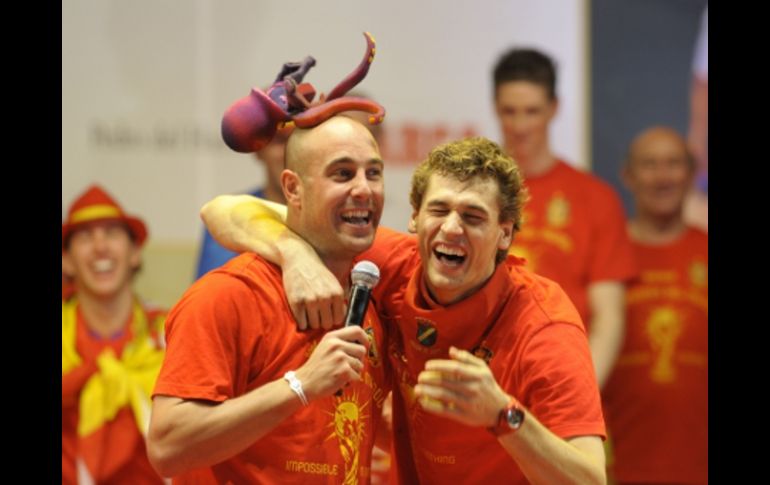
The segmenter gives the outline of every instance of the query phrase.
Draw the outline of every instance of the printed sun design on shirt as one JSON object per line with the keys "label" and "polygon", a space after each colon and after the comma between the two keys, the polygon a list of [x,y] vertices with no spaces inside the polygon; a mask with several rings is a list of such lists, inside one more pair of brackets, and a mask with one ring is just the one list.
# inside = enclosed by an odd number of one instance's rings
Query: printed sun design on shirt
{"label": "printed sun design on shirt", "polygon": [[646,329],[655,358],[649,375],[653,381],[661,383],[669,383],[674,381],[676,377],[676,370],[673,364],[673,359],[676,347],[676,343],[682,332],[683,326],[680,316],[672,307],[660,307],[653,310],[646,324]]}
{"label": "printed sun design on shirt", "polygon": [[561,228],[565,226],[569,223],[570,215],[570,206],[568,201],[561,192],[556,192],[549,202],[547,207],[546,218],[548,225],[554,228]]}
{"label": "printed sun design on shirt", "polygon": [[334,398],[335,411],[330,414],[334,420],[328,424],[334,429],[327,439],[337,438],[341,455],[345,463],[345,474],[343,482],[345,485],[358,483],[358,473],[360,465],[360,449],[366,433],[365,421],[370,416],[364,412],[369,403],[360,404],[358,392],[352,394]]}

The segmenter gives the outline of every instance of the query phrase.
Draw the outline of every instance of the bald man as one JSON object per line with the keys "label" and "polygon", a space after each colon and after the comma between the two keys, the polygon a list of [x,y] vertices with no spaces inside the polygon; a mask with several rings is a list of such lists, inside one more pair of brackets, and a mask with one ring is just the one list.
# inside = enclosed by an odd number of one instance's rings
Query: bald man
{"label": "bald man", "polygon": [[631,144],[621,177],[635,198],[636,216],[629,221],[628,228],[640,270],[640,277],[628,286],[626,294],[626,338],[618,360],[603,392],[605,416],[614,450],[614,463],[611,472],[619,483],[708,483],[708,237],[700,230],[687,226],[683,219],[683,204],[695,172],[695,164],[682,136],[668,127],[653,127],[638,135]]}
{"label": "bald man", "polygon": [[[350,327],[327,332],[323,329],[300,331],[291,315],[283,289],[281,269],[253,253],[245,253],[197,281],[170,312],[166,327],[167,353],[155,390],[148,448],[151,462],[163,476],[174,476],[176,483],[304,483],[311,481],[355,483],[368,481],[370,456],[383,402],[387,393],[382,330],[376,314],[369,309],[363,327]],[[287,168],[281,173],[281,185],[288,204],[287,225],[315,248],[322,262],[345,288],[348,284],[353,258],[372,244],[383,206],[383,165],[376,143],[368,129],[352,119],[336,116],[314,128],[294,131],[287,144]]]}

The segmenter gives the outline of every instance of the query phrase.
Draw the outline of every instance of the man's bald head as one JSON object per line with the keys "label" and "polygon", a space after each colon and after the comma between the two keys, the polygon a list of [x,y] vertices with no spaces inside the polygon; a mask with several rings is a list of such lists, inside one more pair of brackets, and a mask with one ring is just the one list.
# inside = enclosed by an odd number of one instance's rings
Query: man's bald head
{"label": "man's bald head", "polygon": [[347,116],[337,115],[314,127],[305,129],[298,128],[293,131],[289,138],[286,149],[286,168],[295,172],[302,177],[307,173],[307,162],[318,159],[318,148],[324,144],[319,141],[361,137],[379,152],[377,144],[370,131],[361,123]]}
{"label": "man's bald head", "polygon": [[694,171],[694,162],[683,137],[669,127],[656,126],[648,129],[639,134],[630,145],[622,175],[624,183],[634,196],[637,216],[643,218],[668,221],[680,219],[685,196],[691,184]]}
{"label": "man's bald head", "polygon": [[659,156],[680,157],[686,160],[689,166],[694,167],[694,160],[683,137],[675,130],[669,127],[663,126],[657,126],[646,129],[634,138],[629,147],[625,162],[627,169],[635,161],[641,161],[653,156]]}
{"label": "man's bald head", "polygon": [[295,130],[288,141],[286,158],[287,169],[282,172],[282,188],[287,200],[287,226],[312,245],[327,265],[331,265],[343,272],[346,279],[352,257],[371,247],[382,210],[384,199],[384,165],[374,138],[367,128],[357,121],[341,116],[335,116],[313,128]]}

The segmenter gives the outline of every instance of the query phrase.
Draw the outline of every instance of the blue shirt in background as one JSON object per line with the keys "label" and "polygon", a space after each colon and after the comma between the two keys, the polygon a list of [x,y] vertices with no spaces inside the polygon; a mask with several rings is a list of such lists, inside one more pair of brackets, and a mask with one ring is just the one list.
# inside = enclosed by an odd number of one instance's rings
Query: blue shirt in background
{"label": "blue shirt in background", "polygon": [[[211,270],[221,266],[237,255],[237,253],[227,250],[218,243],[204,226],[204,235],[197,267],[196,280]],[[261,188],[249,193],[252,195],[260,198],[264,198],[264,192]]]}

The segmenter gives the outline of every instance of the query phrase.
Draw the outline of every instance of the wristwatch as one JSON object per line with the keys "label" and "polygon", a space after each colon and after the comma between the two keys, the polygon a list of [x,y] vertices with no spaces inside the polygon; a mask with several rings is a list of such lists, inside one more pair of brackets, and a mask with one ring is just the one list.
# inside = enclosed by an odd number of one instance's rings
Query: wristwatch
{"label": "wristwatch", "polygon": [[520,428],[524,420],[524,410],[517,400],[512,398],[508,405],[500,411],[496,425],[487,429],[493,434],[497,437],[514,432]]}

